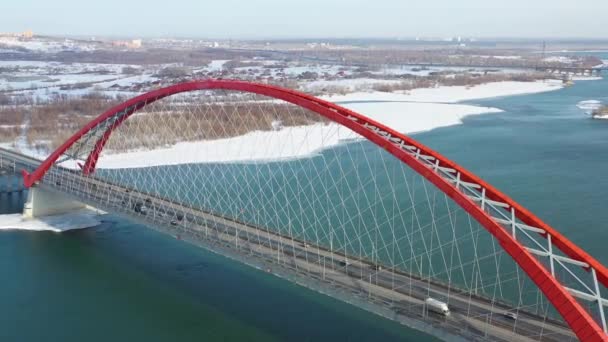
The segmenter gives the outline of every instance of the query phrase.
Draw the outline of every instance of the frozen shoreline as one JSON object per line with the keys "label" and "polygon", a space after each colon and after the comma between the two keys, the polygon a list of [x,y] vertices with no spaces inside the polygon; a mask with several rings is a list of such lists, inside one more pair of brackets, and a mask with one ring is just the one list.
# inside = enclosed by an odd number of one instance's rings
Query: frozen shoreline
{"label": "frozen shoreline", "polygon": [[[218,140],[194,142],[184,142],[151,151],[141,150],[112,154],[104,153],[97,164],[99,168],[116,169],[192,163],[212,163],[270,161],[309,157],[323,150],[359,137],[349,130],[336,124],[319,124],[305,126],[287,127],[277,131],[253,131],[241,136]],[[410,134],[431,130],[436,128],[460,124],[465,116],[501,112],[499,109],[459,103],[464,101],[554,91],[562,88],[561,82],[551,81],[539,82],[498,82],[469,87],[460,86],[417,89],[406,92],[359,92],[342,95],[329,96],[324,98],[360,113],[403,133]]]}
{"label": "frozen shoreline", "polygon": [[[101,168],[116,169],[190,163],[216,163],[284,160],[314,156],[323,150],[359,137],[349,130],[335,124],[317,124],[309,126],[288,127],[278,131],[255,131],[236,137],[211,141],[185,142],[152,151],[136,151],[113,154],[104,154],[97,165]],[[462,101],[545,92],[561,89],[561,82],[501,82],[485,84],[473,87],[443,87],[424,89],[416,89],[408,92],[390,93],[379,92],[355,93],[325,97],[325,99],[339,104],[369,117],[403,133],[410,134],[431,130],[436,128],[460,124],[465,116],[501,112],[499,109],[457,103]]]}
{"label": "frozen shoreline", "polygon": [[442,103],[453,103],[474,100],[519,95],[539,93],[561,89],[563,87],[561,81],[553,80],[529,82],[517,82],[513,81],[503,82],[494,82],[471,87],[461,86],[444,86],[433,88],[421,88],[408,91],[389,93],[382,92],[360,93],[354,93],[343,95],[326,96],[325,99],[334,102],[347,102],[356,100],[375,101],[398,101],[419,102]]}
{"label": "frozen shoreline", "polygon": [[47,216],[31,219],[24,219],[22,214],[8,214],[0,215],[0,231],[5,230],[49,231],[54,232],[62,232],[70,230],[90,228],[101,224],[97,217],[98,213],[91,209],[84,209],[70,213],[57,215]]}

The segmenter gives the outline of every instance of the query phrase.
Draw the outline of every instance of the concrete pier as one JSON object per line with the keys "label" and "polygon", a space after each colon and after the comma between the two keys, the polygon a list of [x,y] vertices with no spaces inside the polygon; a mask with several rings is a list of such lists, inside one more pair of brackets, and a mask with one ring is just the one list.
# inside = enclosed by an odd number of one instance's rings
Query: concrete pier
{"label": "concrete pier", "polygon": [[34,187],[29,189],[27,201],[25,204],[23,214],[24,218],[32,218],[44,216],[63,214],[78,210],[84,209],[86,205],[51,191],[38,187]]}

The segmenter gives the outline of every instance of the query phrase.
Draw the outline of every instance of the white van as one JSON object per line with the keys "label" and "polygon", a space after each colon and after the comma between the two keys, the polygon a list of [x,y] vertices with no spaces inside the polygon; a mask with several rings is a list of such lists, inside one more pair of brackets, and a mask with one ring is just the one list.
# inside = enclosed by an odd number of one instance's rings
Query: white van
{"label": "white van", "polygon": [[435,312],[441,314],[445,316],[450,316],[450,311],[449,309],[448,304],[433,298],[427,298],[425,301],[425,305],[427,309],[427,310]]}

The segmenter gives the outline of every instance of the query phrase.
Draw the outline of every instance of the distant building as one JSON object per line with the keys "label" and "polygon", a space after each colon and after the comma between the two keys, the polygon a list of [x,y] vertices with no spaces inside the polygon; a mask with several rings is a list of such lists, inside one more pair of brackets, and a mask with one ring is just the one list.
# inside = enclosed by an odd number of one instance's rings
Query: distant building
{"label": "distant building", "polygon": [[113,40],[112,45],[118,47],[123,47],[131,49],[137,49],[142,47],[142,40],[140,39],[133,39],[135,40],[127,41],[114,41]]}
{"label": "distant building", "polygon": [[20,33],[4,33],[0,32],[0,37],[8,37],[19,38],[30,39],[34,37],[34,33],[30,30],[25,31]]}

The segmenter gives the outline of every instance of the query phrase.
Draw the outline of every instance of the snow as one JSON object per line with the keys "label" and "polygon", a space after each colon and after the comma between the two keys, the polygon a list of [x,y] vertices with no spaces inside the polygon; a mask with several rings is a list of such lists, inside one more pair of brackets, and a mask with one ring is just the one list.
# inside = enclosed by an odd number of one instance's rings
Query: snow
{"label": "snow", "polygon": [[14,60],[16,61],[0,61],[0,67],[9,67],[32,68],[43,68],[57,66],[63,64],[59,62],[36,61],[18,61]]}
{"label": "snow", "polygon": [[543,61],[548,62],[567,63],[571,63],[576,62],[576,60],[569,57],[563,56],[551,56],[543,59]]}
{"label": "snow", "polygon": [[[318,124],[295,127],[277,127],[268,131],[255,131],[236,137],[207,141],[183,142],[151,151],[139,150],[117,153],[103,152],[98,165],[101,168],[124,168],[204,162],[240,162],[278,160],[308,157],[313,156],[321,150],[335,146],[358,137],[350,131],[336,124]],[[562,85],[561,81],[540,81],[536,82],[498,82],[469,87],[461,86],[428,88],[390,93],[386,92],[356,92],[343,95],[324,96],[326,100],[337,103],[360,113],[389,126],[398,131],[409,134],[461,123],[463,118],[470,115],[499,112],[499,109],[459,103],[465,101],[488,98],[544,92],[560,89]],[[35,150],[20,141],[16,144],[0,144],[43,160],[50,151]],[[319,81],[308,83],[319,86],[330,84],[345,84],[356,85],[370,80]],[[123,80],[126,83],[142,81],[150,76],[142,75]],[[74,163],[61,165],[71,168],[76,168]]]}
{"label": "snow", "polygon": [[[113,154],[103,154],[98,164],[99,168],[114,169],[195,163],[213,163],[284,160],[314,156],[323,150],[360,137],[351,131],[337,124],[319,124],[293,127],[286,127],[279,130],[250,132],[244,135],[225,139],[193,142],[181,142],[169,147],[152,150],[142,150]],[[383,102],[354,102],[345,106],[384,124],[403,133],[414,133],[461,123],[464,117],[471,115],[500,112],[499,109],[459,104]]]}
{"label": "snow", "polygon": [[[97,84],[98,87],[104,88],[108,88],[114,85],[117,85],[123,87],[128,87],[137,84],[148,82],[153,82],[158,80],[158,78],[148,74],[142,74],[144,75],[139,75],[128,77],[120,78],[120,79],[107,82],[102,82]],[[112,77],[116,79],[116,76]]]}
{"label": "snow", "polygon": [[[307,126],[287,127],[277,131],[254,131],[238,137],[208,141],[184,142],[154,150],[140,150],[114,154],[104,153],[100,159],[98,166],[102,168],[124,168],[211,162],[239,162],[281,160],[313,156],[324,149],[332,147],[358,137],[353,132],[336,124],[318,124]],[[384,93],[380,92],[360,93],[332,96],[327,98],[404,133],[414,133],[461,123],[463,118],[470,115],[501,112],[499,109],[455,103],[462,101],[485,98],[556,90],[562,87],[556,82],[499,82],[470,88],[462,87],[443,87],[428,89],[417,89],[407,93]]]}
{"label": "snow", "polygon": [[[471,55],[471,57],[489,59],[509,60],[518,60],[524,58],[520,55]],[[467,56],[461,55],[453,55],[453,57],[465,57]]]}
{"label": "snow", "polygon": [[208,68],[208,70],[211,71],[220,71],[223,69],[223,65],[230,60],[213,60],[209,63]]}
{"label": "snow", "polygon": [[33,88],[45,88],[53,86],[58,86],[71,85],[81,83],[97,83],[109,80],[116,79],[117,75],[107,75],[85,74],[65,74],[67,75],[45,76],[41,76],[37,79],[21,81],[12,81],[3,86],[5,88],[9,87],[14,90],[28,89]]}
{"label": "snow", "polygon": [[549,81],[526,82],[520,82],[512,81],[488,83],[472,87],[460,86],[444,86],[433,88],[422,88],[400,93],[372,92],[373,93],[355,93],[325,97],[325,99],[333,102],[372,101],[398,101],[421,102],[444,103],[452,103],[480,99],[508,96],[546,92],[562,88],[562,82],[557,80],[547,80]]}
{"label": "snow", "polygon": [[417,133],[441,127],[454,125],[462,123],[462,119],[467,116],[488,113],[496,113],[502,111],[498,109],[489,107],[484,107],[460,104],[453,104],[414,102],[383,102],[379,103],[369,102],[356,102],[343,105],[344,106],[396,130],[403,133]]}
{"label": "snow", "polygon": [[348,90],[353,91],[357,89],[370,89],[375,84],[397,84],[403,82],[402,80],[388,79],[357,78],[353,79],[347,79],[325,80],[319,80],[307,82],[302,85],[304,91],[311,91],[320,90],[324,88],[331,87],[337,87],[344,88]]}
{"label": "snow", "polygon": [[115,169],[120,168],[143,167],[203,162],[239,162],[255,160],[260,161],[282,160],[309,156],[325,147],[337,145],[341,140],[354,138],[352,133],[334,124],[319,124],[286,128],[276,131],[253,131],[241,136],[230,138],[206,141],[190,142],[181,142],[169,147],[152,150],[146,150],[123,153],[102,155],[98,163],[98,167]]}
{"label": "snow", "polygon": [[576,76],[572,77],[573,82],[574,81],[589,81],[602,80],[603,78],[599,76]]}
{"label": "snow", "polygon": [[301,74],[305,72],[312,72],[322,74],[326,72],[331,74],[335,74],[345,67],[337,65],[310,64],[306,65],[289,66],[284,69],[284,73],[288,75],[296,76]]}
{"label": "snow", "polygon": [[0,37],[0,46],[6,46],[10,48],[24,48],[31,51],[49,53],[68,50],[71,51],[90,51],[95,50],[95,45],[79,43],[69,39],[59,40],[51,40],[42,38],[22,39],[15,37]]}
{"label": "snow", "polygon": [[[159,80],[154,75],[161,66],[151,65],[144,67],[125,64],[74,63],[24,61],[0,61],[0,67],[9,68],[7,72],[0,74],[0,90],[11,90],[10,94],[36,97],[42,100],[49,99],[52,95],[57,94],[76,96],[98,91],[110,96],[125,95],[132,95],[138,85],[145,85],[149,82],[153,82]],[[123,68],[130,67],[139,70],[143,73],[139,75],[123,74]],[[119,85],[121,89],[113,89],[113,85]],[[79,87],[70,87],[77,84]]]}
{"label": "snow", "polygon": [[525,69],[513,68],[475,67],[463,67],[441,66],[442,67],[435,66],[419,67],[406,65],[399,67],[386,67],[376,71],[371,71],[372,74],[377,75],[410,75],[426,77],[432,73],[443,72],[461,73],[466,72],[476,73],[495,72],[505,74],[519,74],[529,72]]}
{"label": "snow", "polygon": [[90,208],[77,211],[58,215],[46,216],[30,219],[26,219],[20,214],[8,214],[0,215],[0,230],[17,230],[62,232],[68,230],[89,228],[96,226],[101,223],[98,219],[98,213]]}
{"label": "snow", "polygon": [[523,58],[521,57],[523,56],[515,55],[500,55],[498,56],[491,56],[491,58],[507,60],[515,60]]}
{"label": "snow", "polygon": [[6,148],[4,149],[14,150],[25,155],[36,159],[43,160],[49,155],[48,151],[31,147],[27,143],[24,137],[18,137],[16,141],[11,143],[0,143],[0,148]]}

